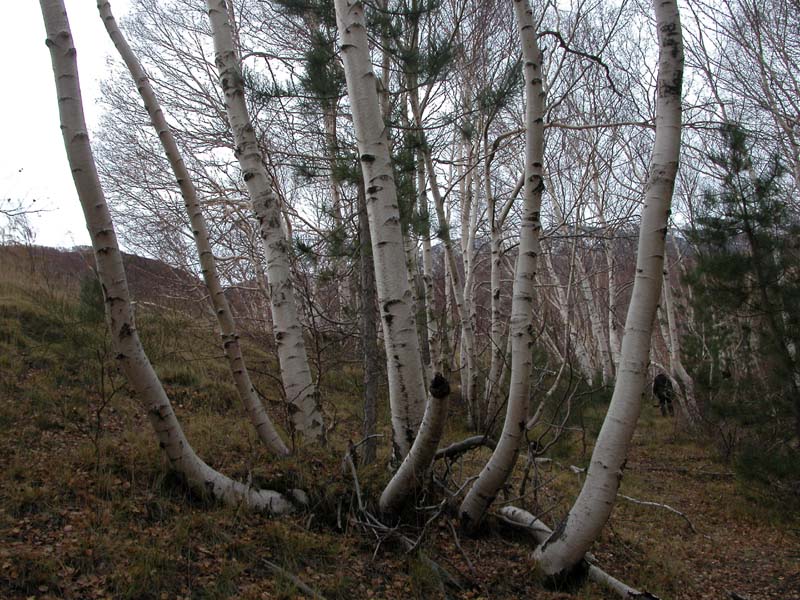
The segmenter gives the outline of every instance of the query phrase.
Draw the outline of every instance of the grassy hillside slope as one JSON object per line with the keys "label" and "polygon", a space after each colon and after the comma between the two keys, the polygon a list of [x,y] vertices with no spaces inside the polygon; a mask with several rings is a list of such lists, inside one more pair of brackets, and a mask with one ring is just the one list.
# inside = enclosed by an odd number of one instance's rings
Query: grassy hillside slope
{"label": "grassy hillside slope", "polygon": [[[229,474],[272,489],[306,488],[311,498],[309,512],[280,520],[221,507],[190,494],[166,467],[147,423],[116,370],[105,333],[101,307],[85,269],[60,269],[57,279],[35,257],[0,252],[0,598],[293,598],[302,596],[289,576],[275,574],[275,564],[329,598],[526,598],[613,598],[592,583],[571,594],[545,589],[530,557],[531,541],[491,521],[476,539],[461,536],[446,512],[424,526],[435,511],[419,512],[416,526],[404,525],[401,533],[421,543],[408,553],[390,537],[380,542],[347,518],[354,499],[352,479],[340,466],[348,441],[360,440],[360,374],[356,365],[344,364],[323,374],[322,387],[328,416],[335,416],[330,446],[277,461],[263,451],[242,413],[210,323],[175,308],[162,308],[157,289],[137,311],[137,325],[192,442],[206,461]],[[683,512],[691,522],[664,508],[620,499],[595,553],[605,569],[620,579],[669,599],[729,598],[732,591],[745,598],[800,599],[800,520],[795,505],[735,476],[727,465],[715,462],[713,446],[688,439],[647,404],[620,493],[639,500],[663,503]],[[564,515],[582,480],[578,468],[586,466],[594,433],[601,423],[605,395],[586,396],[570,424],[586,426],[586,434],[570,429],[552,449],[550,462],[539,462],[527,478],[525,499],[517,498],[523,478],[522,463],[506,496],[510,502],[540,509],[552,524]],[[245,338],[245,350],[259,389],[277,423],[285,423],[271,349],[257,337]],[[386,468],[388,438],[382,440],[378,464],[358,470],[362,491],[371,504],[390,475]],[[481,449],[454,466],[462,480],[479,469],[489,454]],[[447,440],[465,437],[459,406],[453,407]],[[445,584],[428,559],[449,573],[461,588]],[[143,274],[141,294],[155,285]],[[384,400],[380,423],[388,423]]]}

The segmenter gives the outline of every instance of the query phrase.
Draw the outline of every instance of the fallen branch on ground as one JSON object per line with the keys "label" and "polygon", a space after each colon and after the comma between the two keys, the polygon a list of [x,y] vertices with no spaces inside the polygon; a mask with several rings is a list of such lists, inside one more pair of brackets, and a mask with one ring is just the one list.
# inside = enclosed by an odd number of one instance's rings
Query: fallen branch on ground
{"label": "fallen branch on ground", "polygon": [[[541,544],[552,534],[552,530],[540,520],[527,511],[513,506],[505,506],[498,511],[497,516],[505,523],[524,530],[532,535],[537,544]],[[646,591],[642,592],[637,590],[618,580],[595,565],[596,560],[592,554],[586,553],[585,559],[589,566],[588,571],[588,578],[607,587],[627,600],[637,599],[646,600],[659,600],[658,597]]]}
{"label": "fallen branch on ground", "polygon": [[[343,461],[343,468],[350,470],[352,476],[357,505],[356,509],[359,516],[351,519],[352,523],[372,532],[378,541],[373,557],[377,554],[378,550],[385,539],[393,538],[400,542],[407,552],[411,552],[417,549],[422,540],[422,534],[416,542],[402,533],[395,527],[388,526],[366,509],[363,499],[357,470],[353,457],[353,452],[351,447],[345,454]],[[447,570],[424,554],[420,553],[418,558],[429,567],[438,576],[440,590],[444,598],[449,598],[445,588],[445,584],[462,591],[464,587]],[[443,501],[440,506],[439,515],[447,502]]]}
{"label": "fallen branch on ground", "polygon": [[658,507],[668,510],[682,517],[688,524],[692,532],[696,534],[698,533],[691,521],[684,513],[666,504],[650,501],[639,500],[623,494],[617,494],[621,497],[626,500],[635,504]]}
{"label": "fallen branch on ground", "polygon": [[711,471],[695,470],[684,467],[650,466],[648,466],[633,464],[626,465],[626,470],[652,471],[659,472],[672,472],[695,476],[715,478],[731,478],[736,475],[732,472],[723,472]]}

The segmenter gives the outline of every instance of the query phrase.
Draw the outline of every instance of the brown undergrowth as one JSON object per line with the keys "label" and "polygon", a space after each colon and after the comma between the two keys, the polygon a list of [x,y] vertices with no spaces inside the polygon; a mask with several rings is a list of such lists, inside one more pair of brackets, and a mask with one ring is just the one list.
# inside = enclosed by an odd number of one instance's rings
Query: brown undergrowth
{"label": "brown undergrowth", "polygon": [[[217,351],[212,327],[176,313],[145,309],[137,316],[143,337],[196,450],[217,469],[273,490],[303,488],[310,493],[309,511],[278,519],[222,507],[190,494],[165,465],[145,419],[129,396],[109,354],[101,319],[78,300],[78,290],[42,285],[6,265],[0,268],[0,598],[293,598],[303,596],[289,575],[275,574],[274,564],[328,598],[438,598],[445,593],[452,598],[612,598],[611,594],[590,583],[571,593],[547,590],[530,559],[531,541],[491,519],[476,538],[461,535],[452,514],[437,509],[442,495],[435,490],[417,501],[424,509],[408,511],[396,531],[414,542],[414,550],[355,523],[353,477],[341,465],[346,446],[361,439],[360,374],[353,364],[326,370],[321,381],[326,411],[335,425],[328,448],[300,451],[292,458],[275,460],[260,447],[242,412]],[[668,599],[727,598],[732,591],[748,599],[800,599],[800,518],[767,490],[738,480],[727,465],[715,461],[713,447],[684,436],[674,421],[657,416],[657,409],[646,404],[620,492],[632,498],[666,504],[686,514],[698,532],[693,533],[684,519],[665,509],[620,499],[594,553],[604,568],[619,579]],[[524,457],[501,501],[524,506],[553,524],[563,517],[578,490],[604,406],[601,399],[576,406],[570,424],[585,423],[586,437],[571,429],[524,477]],[[246,353],[276,421],[285,422],[274,380],[275,361],[269,349],[246,339]],[[362,492],[371,511],[387,478],[388,438],[382,439],[377,464],[357,470]],[[436,475],[457,487],[479,470],[489,453],[481,448],[448,466],[437,464]],[[446,440],[464,438],[462,407],[454,404]],[[380,423],[389,422],[384,398]]]}

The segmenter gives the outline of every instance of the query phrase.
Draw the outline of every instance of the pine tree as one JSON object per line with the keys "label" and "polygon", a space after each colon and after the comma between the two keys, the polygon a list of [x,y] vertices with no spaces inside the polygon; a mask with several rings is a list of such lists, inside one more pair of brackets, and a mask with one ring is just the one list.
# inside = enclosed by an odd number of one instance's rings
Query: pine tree
{"label": "pine tree", "polygon": [[[698,314],[713,322],[715,313],[731,316],[742,325],[745,335],[753,326],[759,346],[753,349],[751,362],[763,360],[772,383],[778,387],[785,409],[794,401],[796,434],[800,437],[800,368],[797,355],[800,290],[800,275],[797,270],[797,239],[800,223],[791,210],[788,195],[783,188],[786,172],[777,156],[759,160],[752,149],[752,144],[745,130],[736,123],[728,123],[721,128],[722,147],[720,153],[712,153],[707,156],[720,182],[718,187],[706,191],[687,236],[697,247],[696,267],[688,280],[695,290]],[[711,346],[723,351],[730,327],[711,327]],[[727,374],[731,365],[717,365]]]}

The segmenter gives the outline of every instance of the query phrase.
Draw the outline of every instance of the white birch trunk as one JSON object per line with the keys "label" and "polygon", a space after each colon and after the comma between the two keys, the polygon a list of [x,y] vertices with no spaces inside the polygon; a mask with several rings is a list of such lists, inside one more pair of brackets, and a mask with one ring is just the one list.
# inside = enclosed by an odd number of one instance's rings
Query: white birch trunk
{"label": "white birch trunk", "polygon": [[352,0],[334,0],[344,67],[361,165],[367,190],[367,204],[379,302],[386,349],[390,401],[395,453],[400,459],[408,454],[422,418],[426,400],[426,390],[420,366],[420,351],[415,318],[412,308],[412,295],[405,266],[405,256],[398,204],[389,150],[388,134],[381,115],[375,77],[370,59],[363,4]]}
{"label": "white birch trunk", "polygon": [[680,147],[683,52],[680,20],[676,0],[654,0],[659,50],[656,134],[642,212],[635,279],[622,345],[622,355],[612,400],[595,446],[583,488],[567,517],[536,551],[535,556],[544,572],[549,575],[561,574],[573,568],[581,559],[602,530],[611,512],[620,482],[628,449],[640,411],[649,357],[653,323],[661,291],[667,223],[677,170]]}
{"label": "white birch trunk", "polygon": [[[480,180],[477,168],[472,169],[474,190],[469,219],[468,242],[468,251],[464,259],[464,304],[468,317],[468,331],[463,332],[464,338],[471,337],[471,356],[467,359],[468,373],[468,387],[475,417],[475,428],[477,432],[485,420],[486,406],[485,397],[479,393],[478,385],[480,368],[478,358],[478,350],[476,336],[477,310],[475,278],[475,272],[477,259],[476,240],[479,221],[479,196]],[[466,321],[462,320],[462,329]]]}
{"label": "white birch trunk", "polygon": [[437,373],[432,380],[429,399],[420,429],[411,449],[384,490],[378,503],[382,513],[396,513],[409,497],[422,485],[435,455],[443,432],[447,414],[447,400],[450,390],[448,382],[441,374]]}
{"label": "white birch trunk", "polygon": [[181,192],[192,228],[200,262],[201,270],[220,329],[223,348],[240,397],[247,413],[260,438],[274,453],[288,455],[289,451],[275,428],[253,386],[242,354],[232,312],[220,281],[209,238],[208,231],[194,184],[182,158],[179,149],[146,73],[121,32],[112,13],[110,3],[104,0],[99,0],[97,4],[99,12],[108,33],[126,64],[137,87],[172,168]]}
{"label": "white birch trunk", "polygon": [[545,96],[540,52],[532,12],[526,0],[514,0],[514,6],[523,53],[526,97],[526,135],[525,176],[518,262],[514,281],[510,325],[511,351],[511,377],[508,402],[503,430],[497,446],[488,462],[461,504],[460,515],[462,525],[468,530],[474,530],[512,471],[518,455],[520,442],[525,432],[532,362],[533,332],[533,306],[534,284],[539,252],[540,214],[543,185],[543,144],[544,134],[543,121]]}
{"label": "white birch trunk", "polygon": [[[435,361],[432,357],[430,340],[432,330],[429,322],[431,314],[428,298],[432,298],[433,279],[426,279],[425,269],[426,251],[428,259],[432,261],[429,231],[419,234],[415,230],[411,223],[404,238],[409,274],[409,284],[412,291],[421,352],[421,363],[425,376],[425,381],[430,381],[437,370],[434,365]],[[420,220],[428,221],[428,208],[425,190],[424,162],[418,152],[415,161],[415,174],[412,187],[415,199],[409,208],[410,215],[416,210]],[[400,113],[401,126],[410,131],[413,125],[408,118],[406,107],[409,100],[409,94],[403,94],[403,109]],[[422,249],[422,265],[420,268],[420,245]],[[390,115],[384,115],[384,122],[388,122]],[[432,263],[427,266],[432,270]],[[415,89],[412,93],[417,94]]]}
{"label": "white birch trunk", "polygon": [[502,266],[501,249],[502,239],[500,227],[501,224],[495,221],[495,212],[494,201],[490,199],[488,209],[492,220],[491,233],[491,253],[490,278],[491,298],[490,367],[485,386],[485,400],[486,412],[484,422],[484,429],[491,424],[500,402],[502,368],[505,360],[504,323],[501,312],[501,286]]}
{"label": "white birch trunk", "polygon": [[99,181],[84,118],[75,51],[63,0],[40,0],[53,67],[63,139],[74,182],[82,207],[91,239],[99,277],[103,290],[106,313],[113,349],[134,394],[145,410],[172,468],[184,476],[188,485],[199,494],[212,496],[229,505],[243,505],[277,514],[290,512],[293,504],[278,492],[253,489],[214,470],[199,458],[186,439],[166,394],[142,346],[135,326],[126,276],[110,213]]}
{"label": "white birch trunk", "polygon": [[236,153],[260,228],[267,264],[267,275],[277,349],[285,395],[290,407],[292,423],[297,432],[315,441],[324,441],[325,432],[322,415],[308,362],[303,331],[298,315],[290,268],[288,243],[282,228],[279,202],[266,171],[245,100],[240,63],[234,48],[232,30],[224,0],[207,0],[208,13],[214,40],[215,58],[229,122],[236,146]]}

